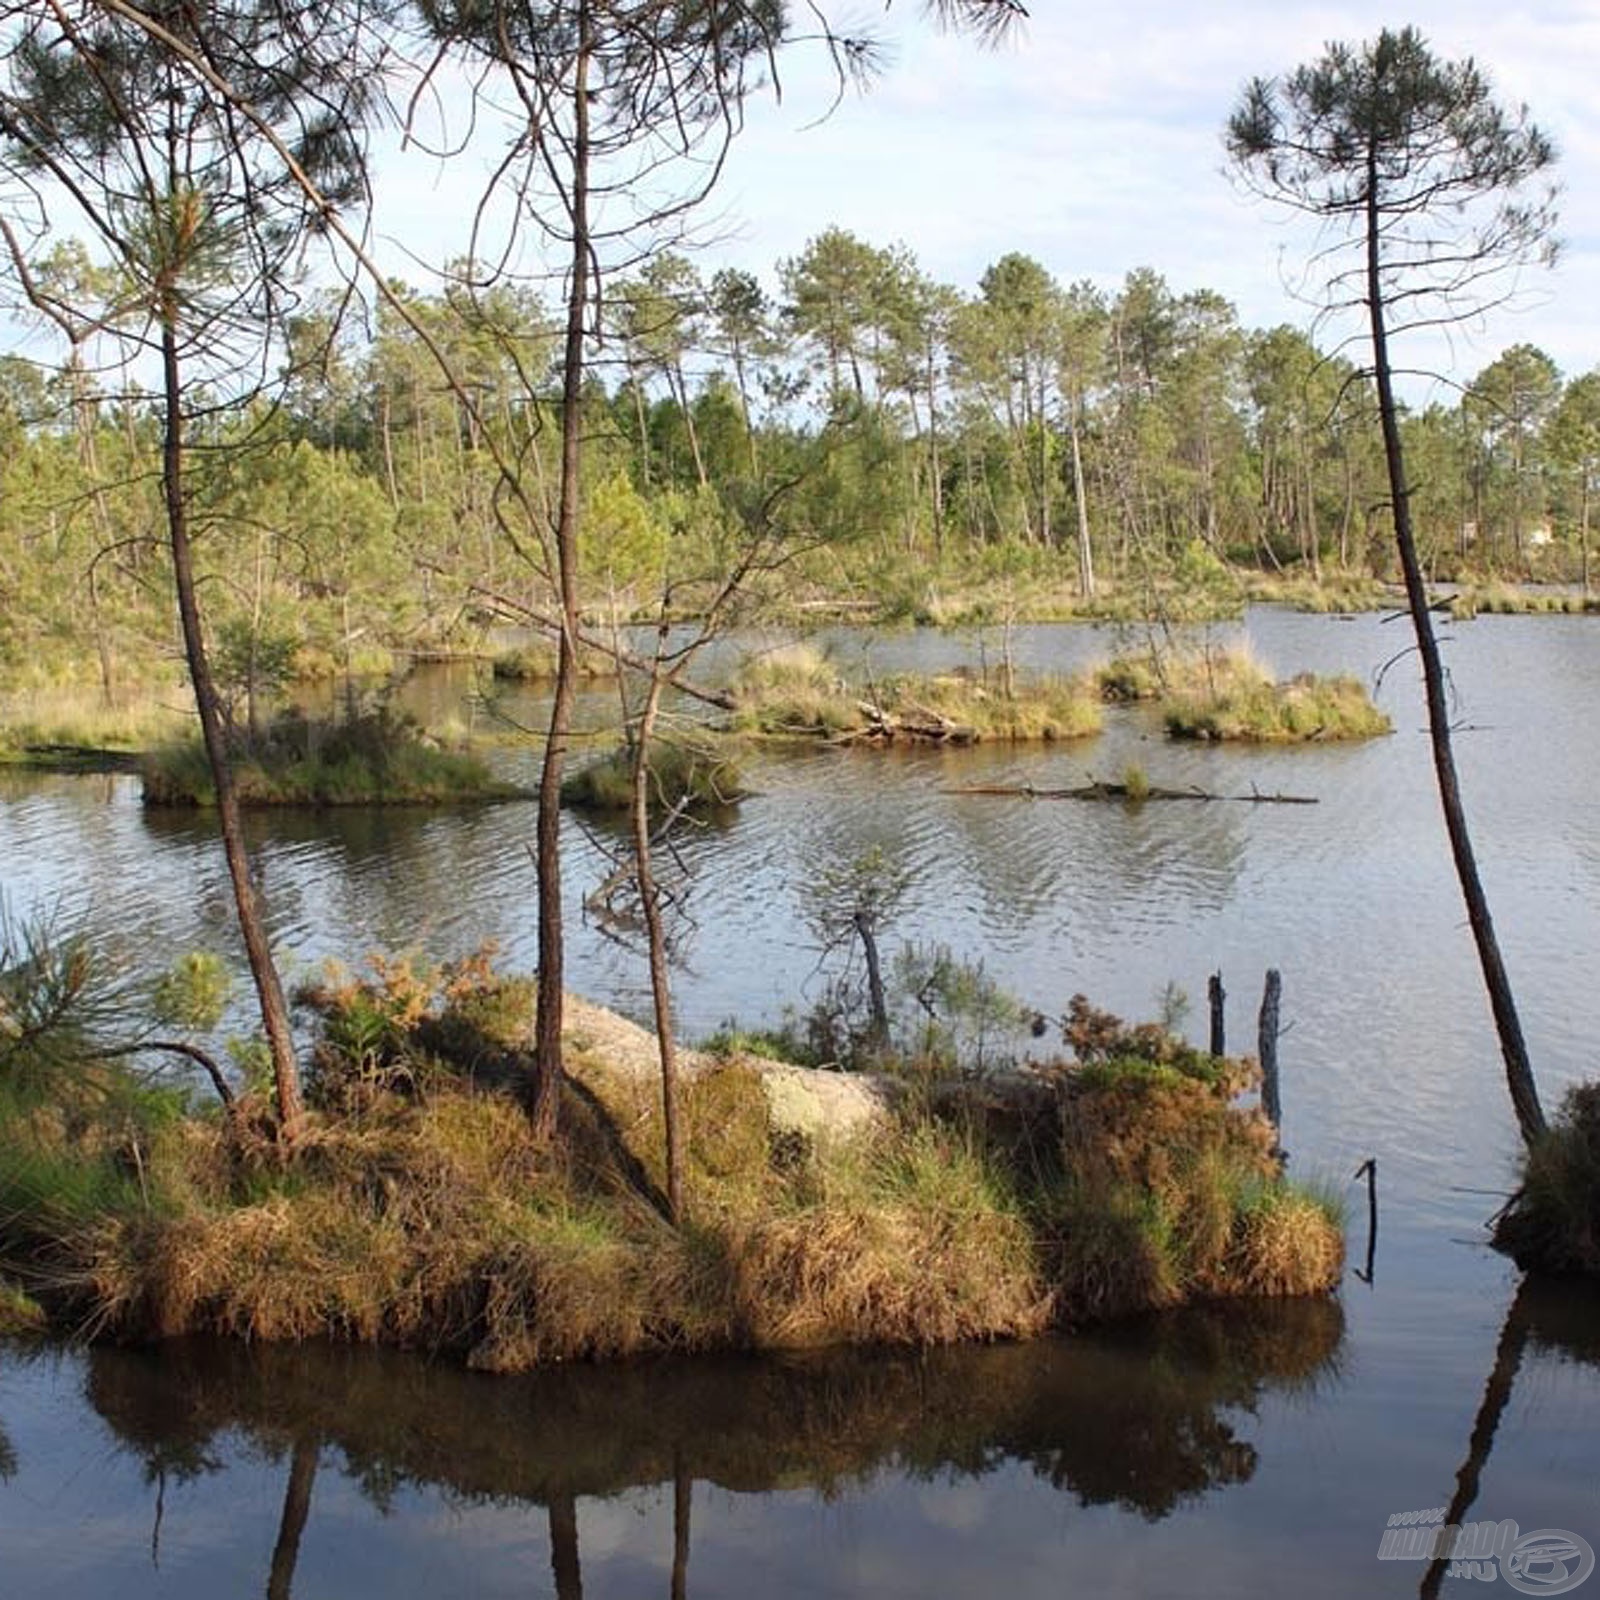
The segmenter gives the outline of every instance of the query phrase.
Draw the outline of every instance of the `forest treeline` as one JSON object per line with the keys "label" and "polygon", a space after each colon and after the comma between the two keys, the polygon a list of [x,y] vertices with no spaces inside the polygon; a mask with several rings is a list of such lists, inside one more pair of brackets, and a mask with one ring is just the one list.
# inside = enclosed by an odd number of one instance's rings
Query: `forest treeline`
{"label": "forest treeline", "polygon": [[[971,295],[931,278],[910,251],[829,227],[763,280],[666,251],[610,281],[596,314],[583,399],[587,451],[580,561],[589,606],[651,611],[679,572],[704,572],[779,484],[794,562],[782,573],[782,599],[870,601],[879,616],[928,618],[986,588],[1037,610],[1188,594],[1226,580],[1226,569],[1383,575],[1390,561],[1383,462],[1368,379],[1293,327],[1248,330],[1219,293],[1175,290],[1152,269],[1132,270],[1115,293],[1058,278],[1025,254],[1001,255]],[[225,673],[247,659],[252,680],[290,671],[338,673],[386,664],[389,653],[470,649],[488,616],[549,603],[501,513],[502,462],[516,458],[536,493],[551,497],[559,477],[562,342],[558,311],[526,285],[486,283],[463,261],[432,292],[392,285],[404,307],[308,293],[285,320],[278,342],[279,383],[244,411],[224,405],[197,432],[188,491],[212,629]],[[0,356],[0,663],[10,678],[97,670],[109,693],[171,651],[174,627],[163,545],[159,408],[96,348],[116,335],[105,325],[69,348]],[[1424,558],[1432,574],[1588,581],[1589,506],[1600,474],[1600,371],[1568,378],[1541,349],[1517,344],[1484,367],[1450,404],[1434,402],[1404,418]],[[83,305],[116,292],[80,245],[61,241],[34,265],[40,291]],[[446,383],[429,339],[446,355],[459,384]]]}

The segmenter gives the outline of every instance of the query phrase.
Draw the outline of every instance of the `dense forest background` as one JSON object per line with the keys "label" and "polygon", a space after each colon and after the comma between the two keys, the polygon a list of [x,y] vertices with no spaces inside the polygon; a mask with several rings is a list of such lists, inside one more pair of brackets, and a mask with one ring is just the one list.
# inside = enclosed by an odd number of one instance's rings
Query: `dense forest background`
{"label": "dense forest background", "polygon": [[[905,245],[880,246],[833,227],[763,280],[667,251],[609,282],[597,313],[583,401],[587,456],[580,537],[586,606],[651,613],[680,573],[705,571],[777,483],[793,556],[769,600],[788,610],[846,602],[888,618],[935,620],[1002,607],[1018,615],[1203,604],[1239,591],[1240,573],[1385,575],[1390,557],[1383,469],[1369,381],[1291,326],[1247,330],[1225,298],[1204,289],[1179,292],[1151,269],[1132,270],[1114,295],[1015,253],[1000,256],[971,296],[929,277]],[[537,564],[518,560],[501,512],[499,463],[513,457],[536,493],[552,496],[559,474],[562,346],[558,307],[458,262],[435,293],[394,284],[409,313],[307,290],[283,324],[275,382],[245,411],[223,403],[196,431],[189,493],[211,629],[224,675],[333,675],[385,667],[398,655],[471,651],[490,620],[549,605]],[[0,356],[0,667],[14,684],[98,676],[108,697],[177,663],[162,530],[159,415],[131,371],[113,366],[115,308],[48,360]],[[1565,376],[1541,349],[1517,344],[1487,365],[1457,395],[1409,412],[1404,423],[1425,560],[1432,576],[1588,582],[1589,507],[1600,471],[1600,373]],[[82,305],[116,292],[80,245],[61,241],[34,265],[40,290]],[[444,381],[419,327],[446,353],[471,402]]]}

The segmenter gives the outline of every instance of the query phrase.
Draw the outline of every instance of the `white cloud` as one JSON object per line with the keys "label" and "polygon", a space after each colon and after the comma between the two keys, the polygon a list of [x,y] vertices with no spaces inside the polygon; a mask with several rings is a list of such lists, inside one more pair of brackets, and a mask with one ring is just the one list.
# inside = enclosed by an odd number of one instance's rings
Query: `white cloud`
{"label": "white cloud", "polygon": [[[774,265],[828,225],[841,225],[876,243],[905,242],[929,272],[971,290],[987,263],[1013,248],[1035,255],[1063,281],[1086,277],[1112,287],[1134,266],[1154,266],[1178,289],[1212,287],[1235,301],[1246,324],[1307,323],[1311,313],[1283,290],[1285,232],[1263,206],[1243,203],[1225,178],[1220,129],[1243,84],[1253,75],[1279,73],[1315,56],[1330,39],[1366,39],[1393,19],[1376,0],[1289,8],[1268,0],[1230,0],[1205,8],[1159,2],[1087,13],[1054,0],[1041,0],[1023,37],[991,53],[916,25],[908,7],[889,14],[895,56],[870,94],[849,93],[821,123],[837,87],[822,52],[796,44],[778,60],[785,96],[753,104],[706,217],[707,268],[731,260],[771,278]],[[1482,0],[1413,0],[1409,14],[1441,55],[1475,54],[1507,100],[1525,100],[1562,149],[1564,259],[1518,315],[1499,314],[1455,355],[1465,377],[1507,343],[1543,344],[1570,375],[1600,363],[1600,128],[1590,112],[1592,74],[1600,56],[1600,9],[1574,4],[1531,12]],[[470,215],[461,171],[410,158],[384,178],[385,230],[435,262],[461,252]],[[394,269],[418,279],[422,274],[391,252]]]}

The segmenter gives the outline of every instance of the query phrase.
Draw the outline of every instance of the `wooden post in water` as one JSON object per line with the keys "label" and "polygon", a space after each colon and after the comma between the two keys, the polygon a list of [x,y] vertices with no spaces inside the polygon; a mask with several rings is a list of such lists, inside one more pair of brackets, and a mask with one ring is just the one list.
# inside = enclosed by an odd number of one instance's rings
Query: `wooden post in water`
{"label": "wooden post in water", "polygon": [[1369,1285],[1373,1283],[1378,1222],[1378,1207],[1376,1183],[1376,1158],[1369,1158],[1357,1169],[1352,1181],[1359,1181],[1364,1175],[1367,1181],[1369,1220],[1369,1227],[1364,1270],[1356,1269],[1356,1276]]}
{"label": "wooden post in water", "polygon": [[1223,985],[1221,973],[1219,969],[1208,978],[1208,992],[1210,1020],[1209,1052],[1214,1057],[1222,1057],[1225,1053],[1225,1005],[1226,995]]}
{"label": "wooden post in water", "polygon": [[1267,969],[1258,1027],[1258,1057],[1262,1072],[1261,1105],[1276,1135],[1281,1135],[1281,1107],[1277,1053],[1280,1024],[1279,1019],[1282,981],[1279,969]]}

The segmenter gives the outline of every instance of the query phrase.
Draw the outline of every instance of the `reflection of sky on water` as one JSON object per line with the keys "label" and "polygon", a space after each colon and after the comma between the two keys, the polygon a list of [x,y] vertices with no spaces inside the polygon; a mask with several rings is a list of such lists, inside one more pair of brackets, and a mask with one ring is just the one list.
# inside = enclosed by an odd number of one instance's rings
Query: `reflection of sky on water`
{"label": "reflection of sky on water", "polygon": [[[198,1357],[116,1351],[22,1364],[0,1354],[0,1405],[20,1470],[0,1491],[0,1540],[9,1594],[177,1600],[262,1592],[290,1467],[289,1440],[311,1426],[322,1443],[293,1591],[298,1599],[552,1594],[549,1497],[572,1463],[583,1590],[589,1597],[665,1593],[674,1549],[673,1462],[689,1492],[688,1595],[904,1596],[985,1594],[1150,1597],[1414,1595],[1422,1569],[1374,1559],[1387,1516],[1448,1500],[1511,1297],[1508,1283],[1464,1318],[1422,1298],[1410,1306],[1434,1337],[1364,1340],[1360,1328],[1299,1378],[1224,1376],[1234,1344],[1225,1319],[1176,1348],[1133,1328],[1098,1335],[1065,1385],[1073,1346],[934,1354],[923,1383],[900,1395],[882,1375],[909,1369],[905,1357],[821,1360],[778,1382],[830,1423],[814,1435],[825,1455],[812,1479],[792,1432],[776,1424],[763,1363],[686,1364],[489,1379],[359,1352],[267,1351]],[[1477,1514],[1599,1534],[1595,1304],[1547,1290],[1481,1482]],[[158,1485],[118,1433],[131,1423],[146,1449],[157,1448],[163,1415],[215,1468]],[[1297,1363],[1269,1308],[1253,1317],[1257,1348]],[[695,1448],[695,1415],[709,1432],[732,1430]],[[669,1448],[677,1415],[691,1431]],[[151,1558],[158,1495],[159,1563]],[[83,1405],[86,1383],[105,1419]]]}
{"label": "reflection of sky on water", "polygon": [[[1342,1189],[1358,1162],[1376,1155],[1384,1211],[1375,1287],[1349,1283],[1339,1381],[1326,1396],[1266,1395],[1247,1429],[1262,1464],[1252,1479],[1150,1527],[1123,1511],[1074,1509],[1018,1465],[952,1484],[883,1478],[828,1503],[801,1489],[754,1500],[697,1485],[691,1593],[751,1593],[764,1560],[789,1562],[795,1593],[990,1591],[969,1519],[1006,1541],[1006,1593],[1273,1594],[1341,1595],[1407,1593],[1395,1572],[1366,1558],[1389,1512],[1444,1502],[1497,1341],[1511,1276],[1481,1245],[1482,1225],[1509,1184],[1514,1141],[1501,1070],[1442,836],[1413,666],[1400,660],[1380,691],[1399,731],[1364,747],[1257,750],[1170,747],[1139,712],[1114,714],[1100,740],[1041,749],[763,756],[752,769],[757,791],[730,827],[684,837],[693,917],[677,999],[686,1026],[701,1033],[728,1016],[771,1021],[804,994],[816,957],[798,909],[815,864],[878,842],[916,869],[896,936],[950,944],[1051,1016],[1076,989],[1123,1013],[1147,1014],[1169,978],[1191,993],[1200,1029],[1206,973],[1224,971],[1234,1047],[1251,1047],[1263,968],[1284,970],[1286,1138],[1297,1170]],[[1600,638],[1592,618],[1484,619],[1452,630],[1460,763],[1486,879],[1547,1100],[1593,1061],[1593,967],[1600,940],[1600,831],[1594,826]],[[496,936],[516,964],[532,962],[531,807],[447,812],[297,813],[252,818],[278,939],[302,967],[326,954],[415,946],[449,957]],[[152,967],[199,943],[230,947],[231,921],[220,855],[200,818],[144,815],[128,780],[0,777],[0,879],[13,910],[40,903],[91,916]],[[353,1569],[398,1595],[549,1592],[543,1513],[462,1506],[419,1491],[357,1558],[338,1515],[381,1527],[333,1470],[322,1470],[297,1594],[337,1594]],[[42,1596],[54,1592],[43,1552],[55,1543],[62,1572],[97,1547],[148,1542],[147,1493],[116,1452],[51,1425],[72,1388],[0,1368],[0,1414],[28,1478],[0,1489],[0,1550],[36,1558]],[[1535,1345],[1501,1428],[1480,1503],[1524,1526],[1568,1526],[1600,1544],[1600,1407],[1595,1366]],[[656,1591],[670,1556],[670,1496],[645,1488],[578,1507],[592,1594]],[[1254,612],[1248,631],[1277,672],[1344,669],[1368,677],[1405,645],[1398,625]],[[1317,807],[1174,803],[1141,808],[944,794],[970,783],[1064,785],[1115,775],[1133,758],[1162,785],[1316,794]],[[601,852],[569,825],[570,982],[639,1014],[649,1005],[642,961],[584,920],[580,900],[605,869]],[[221,1550],[214,1593],[260,1592],[283,1473],[242,1457],[234,1530],[258,1555]],[[1104,630],[1020,629],[1013,643],[1023,664],[1069,666],[1113,648]],[[869,645],[874,670],[975,659],[971,639],[911,632]],[[192,1508],[196,1585],[230,1517],[169,1484],[169,1533]],[[155,1586],[130,1567],[127,1594],[184,1594]]]}

